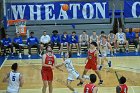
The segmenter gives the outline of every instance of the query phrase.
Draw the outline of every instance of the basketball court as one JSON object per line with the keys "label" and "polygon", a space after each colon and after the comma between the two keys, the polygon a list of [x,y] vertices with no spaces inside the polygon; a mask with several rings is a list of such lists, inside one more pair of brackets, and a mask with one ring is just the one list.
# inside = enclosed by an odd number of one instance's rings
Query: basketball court
{"label": "basketball court", "polygon": [[[97,93],[115,93],[115,86],[119,85],[118,84],[118,80],[117,77],[124,76],[127,78],[127,83],[125,83],[129,86],[129,90],[128,93],[140,93],[140,81],[139,79],[140,75],[140,71],[139,67],[140,63],[139,64],[140,57],[138,56],[126,56],[124,57],[115,57],[109,58],[112,62],[112,67],[113,68],[109,69],[105,66],[103,70],[102,68],[101,74],[103,78],[104,82],[102,86],[101,84],[99,87],[99,92]],[[41,59],[25,59],[19,60],[13,59],[7,60],[5,60],[2,67],[1,66],[0,75],[1,75],[0,80],[1,81],[5,74],[9,72],[10,70],[11,64],[15,63],[16,62],[20,64],[19,71],[24,75],[24,79],[25,81],[24,85],[20,91],[20,93],[41,93],[42,84],[41,73],[40,75],[41,63]],[[65,85],[65,81],[67,77],[67,73],[65,67],[63,67],[61,68],[65,71],[62,72],[56,69],[54,71],[54,81],[53,83],[54,89],[53,93],[72,93]],[[86,58],[72,58],[74,66],[81,75],[84,69],[84,59]],[[76,91],[77,89],[79,93],[83,93],[83,86],[78,87],[76,86],[79,81],[77,80],[75,80],[72,84],[72,86],[76,88]],[[6,84],[1,82],[0,87],[0,93],[5,93],[6,88],[7,86]],[[58,64],[62,62],[62,60],[61,58],[57,58],[57,62]],[[93,73],[94,73],[92,70],[88,72],[88,74]],[[89,80],[86,80],[85,84],[89,82]],[[96,85],[98,86],[98,81],[97,79]]]}

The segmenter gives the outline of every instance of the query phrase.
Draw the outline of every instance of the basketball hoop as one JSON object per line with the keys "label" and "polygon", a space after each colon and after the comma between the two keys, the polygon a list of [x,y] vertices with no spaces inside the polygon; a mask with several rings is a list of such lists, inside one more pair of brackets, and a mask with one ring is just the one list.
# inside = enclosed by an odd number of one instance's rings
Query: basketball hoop
{"label": "basketball hoop", "polygon": [[16,19],[18,20],[8,20],[8,25],[13,25],[14,24],[16,28],[16,33],[19,32],[21,34],[19,35],[25,36],[27,32],[26,24],[26,20],[20,19]]}

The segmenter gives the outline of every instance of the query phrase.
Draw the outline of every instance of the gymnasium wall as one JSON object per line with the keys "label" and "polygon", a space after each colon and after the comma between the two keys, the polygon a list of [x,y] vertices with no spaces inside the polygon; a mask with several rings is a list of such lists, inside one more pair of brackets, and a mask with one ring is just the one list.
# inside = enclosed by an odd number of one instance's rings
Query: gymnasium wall
{"label": "gymnasium wall", "polygon": [[[86,30],[89,35],[91,35],[93,30],[98,32],[96,33],[99,34],[102,30],[106,32],[106,33],[110,33],[108,32],[113,28],[111,23],[111,19],[109,18],[105,18],[107,19],[98,19],[86,20],[80,19],[82,20],[73,20],[57,21],[27,21],[27,29],[30,31],[34,31],[36,36],[39,38],[42,35],[43,31],[47,31],[47,33],[51,35],[52,34],[51,32],[56,29],[58,30],[60,34],[64,32],[62,31],[67,31],[69,33],[73,32],[71,31],[75,31],[78,33],[76,34],[81,34],[83,30]],[[47,2],[64,1],[84,1],[88,2],[89,1],[94,1],[92,0],[6,0],[6,3],[28,3],[26,2],[31,3],[35,2],[38,3]],[[109,10],[112,10],[113,6],[112,4],[113,2],[117,3],[116,6],[115,8],[118,9],[120,9],[120,4],[117,4],[119,3],[123,4],[123,0],[109,0]],[[11,37],[14,37],[14,33],[12,32],[15,32],[15,26],[10,26],[7,30],[7,31]],[[96,1],[107,1],[105,0],[93,0]],[[76,25],[74,24],[71,23],[76,23]],[[67,24],[68,23],[70,24]]]}

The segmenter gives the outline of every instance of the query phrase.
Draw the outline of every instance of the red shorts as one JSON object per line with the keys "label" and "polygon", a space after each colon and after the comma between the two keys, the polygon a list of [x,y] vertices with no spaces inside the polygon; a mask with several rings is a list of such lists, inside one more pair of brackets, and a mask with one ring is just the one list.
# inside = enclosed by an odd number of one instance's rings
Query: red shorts
{"label": "red shorts", "polygon": [[97,70],[97,64],[95,63],[86,62],[88,63],[85,65],[85,69],[88,69]]}
{"label": "red shorts", "polygon": [[51,70],[41,70],[42,80],[47,81],[52,81],[53,79],[53,71]]}

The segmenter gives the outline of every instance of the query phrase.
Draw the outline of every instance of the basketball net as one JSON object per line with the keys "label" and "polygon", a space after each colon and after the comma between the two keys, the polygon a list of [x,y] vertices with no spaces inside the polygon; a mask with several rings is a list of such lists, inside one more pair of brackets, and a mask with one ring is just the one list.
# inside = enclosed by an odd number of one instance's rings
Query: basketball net
{"label": "basketball net", "polygon": [[14,24],[16,28],[16,33],[19,32],[21,34],[19,35],[25,36],[27,32],[26,24],[26,20],[20,19],[16,20],[8,20],[8,25],[13,25]]}

